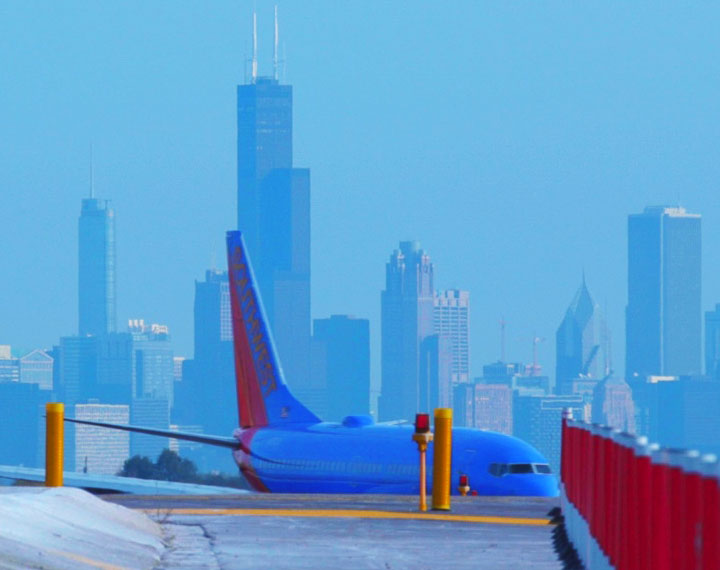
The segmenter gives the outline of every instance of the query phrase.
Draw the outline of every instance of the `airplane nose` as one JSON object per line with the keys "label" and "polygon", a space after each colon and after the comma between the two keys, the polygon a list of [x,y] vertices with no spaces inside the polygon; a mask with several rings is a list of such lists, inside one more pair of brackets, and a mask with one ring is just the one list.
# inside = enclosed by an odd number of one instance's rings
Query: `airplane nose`
{"label": "airplane nose", "polygon": [[539,475],[533,476],[533,480],[530,485],[533,496],[552,497],[557,497],[559,494],[559,486],[557,477],[554,475]]}
{"label": "airplane nose", "polygon": [[506,475],[505,477],[508,484],[507,495],[541,497],[557,497],[559,494],[558,478],[554,475]]}

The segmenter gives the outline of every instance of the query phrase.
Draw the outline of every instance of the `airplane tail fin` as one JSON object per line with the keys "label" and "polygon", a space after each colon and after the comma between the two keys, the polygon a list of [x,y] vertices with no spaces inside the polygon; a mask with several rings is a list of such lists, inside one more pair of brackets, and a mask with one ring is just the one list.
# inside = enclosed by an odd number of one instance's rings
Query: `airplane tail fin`
{"label": "airplane tail fin", "polygon": [[277,355],[245,244],[240,231],[228,231],[227,236],[228,267],[234,344],[236,383],[240,426],[244,428],[291,423],[315,423],[321,420],[294,397],[290,392],[284,380],[282,369]]}

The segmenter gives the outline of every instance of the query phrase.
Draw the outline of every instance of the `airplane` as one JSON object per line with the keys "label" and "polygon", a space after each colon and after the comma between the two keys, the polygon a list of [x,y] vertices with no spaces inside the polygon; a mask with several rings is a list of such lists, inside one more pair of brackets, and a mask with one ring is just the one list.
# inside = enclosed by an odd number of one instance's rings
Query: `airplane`
{"label": "airplane", "polygon": [[[341,422],[324,422],[293,396],[286,384],[267,321],[246,246],[240,231],[228,231],[227,249],[235,359],[237,399],[240,427],[229,437],[198,434],[66,418],[70,422],[174,438],[230,448],[240,471],[255,491],[289,493],[354,493],[415,494],[419,493],[419,461],[417,447],[412,440],[413,428],[412,424],[377,423],[369,415],[349,415]],[[475,429],[458,427],[452,430],[452,494],[460,494],[455,484],[465,474],[473,494],[507,496],[558,496],[558,481],[544,457],[528,443],[507,435]],[[433,452],[430,444],[427,457],[428,464],[432,466]],[[429,468],[427,490],[432,489],[432,476]]]}

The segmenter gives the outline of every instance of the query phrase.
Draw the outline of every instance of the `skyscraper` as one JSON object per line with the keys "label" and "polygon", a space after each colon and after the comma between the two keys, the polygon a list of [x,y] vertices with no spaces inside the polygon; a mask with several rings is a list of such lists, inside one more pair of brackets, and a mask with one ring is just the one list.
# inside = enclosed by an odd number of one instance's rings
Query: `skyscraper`
{"label": "skyscraper", "polygon": [[428,255],[416,240],[400,242],[400,249],[393,252],[386,266],[386,287],[381,296],[381,312],[382,346],[381,362],[382,384],[379,406],[380,420],[413,419],[420,406],[420,347],[424,339],[433,334],[433,266]]}
{"label": "skyscraper", "polygon": [[208,270],[205,275],[205,281],[195,281],[194,316],[194,357],[183,362],[183,380],[178,385],[179,392],[173,416],[175,422],[186,425],[201,425],[206,433],[229,433],[238,425],[235,384],[232,328],[228,276],[226,271]]}
{"label": "skyscraper", "polygon": [[133,362],[132,393],[134,398],[150,398],[164,400],[172,408],[174,401],[174,371],[173,350],[167,325],[154,324],[146,325],[142,319],[130,320],[128,328],[132,338]]}
{"label": "skyscraper", "polygon": [[326,413],[323,419],[330,421],[339,421],[349,414],[368,414],[370,410],[370,354],[369,321],[345,315],[333,315],[328,319],[314,319],[314,332],[313,339],[315,343],[322,343],[324,360],[322,368],[325,376],[326,394]]}
{"label": "skyscraper", "polygon": [[451,364],[452,383],[469,382],[469,313],[470,309],[469,292],[460,290],[436,291],[434,299],[434,329],[435,333],[448,338],[450,342],[452,358]]}
{"label": "skyscraper", "polygon": [[646,207],[642,214],[630,215],[628,221],[628,303],[626,311],[626,377],[630,380],[651,375],[673,376],[700,373],[701,366],[701,215],[687,213],[683,207]]}
{"label": "skyscraper", "polygon": [[[256,32],[254,20],[253,39],[253,61],[250,82],[237,87],[238,227],[243,233],[250,253],[275,342],[282,359],[285,376],[292,388],[302,397],[304,384],[310,380],[310,170],[293,168],[292,137],[292,86],[279,84],[276,50],[273,75],[269,77],[257,76]],[[277,49],[277,18],[275,44]]]}
{"label": "skyscraper", "polygon": [[556,390],[558,394],[573,394],[573,381],[582,378],[598,381],[604,376],[607,360],[606,356],[605,325],[597,305],[591,297],[584,278],[556,333]]}
{"label": "skyscraper", "polygon": [[452,345],[450,337],[438,334],[432,334],[425,337],[420,344],[420,358],[418,391],[419,395],[417,409],[429,411],[439,407],[447,408],[452,407],[453,399],[452,364],[453,360]]}
{"label": "skyscraper", "polygon": [[705,374],[710,377],[716,379],[720,379],[720,304],[716,304],[714,311],[705,311]]}
{"label": "skyscraper", "polygon": [[83,200],[78,226],[79,234],[78,284],[79,288],[79,332],[80,336],[91,335],[102,335],[116,330],[115,238],[114,213],[107,200],[100,200],[93,197]]}

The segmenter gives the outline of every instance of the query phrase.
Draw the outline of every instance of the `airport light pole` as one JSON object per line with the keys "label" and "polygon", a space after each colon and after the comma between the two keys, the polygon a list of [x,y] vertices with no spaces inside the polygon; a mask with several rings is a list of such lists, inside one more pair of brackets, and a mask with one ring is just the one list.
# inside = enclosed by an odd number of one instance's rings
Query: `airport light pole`
{"label": "airport light pole", "polygon": [[412,439],[417,443],[419,452],[420,488],[420,500],[419,507],[420,511],[427,511],[426,482],[426,453],[428,445],[433,439],[433,434],[430,430],[430,421],[429,414],[416,414],[415,429]]}

